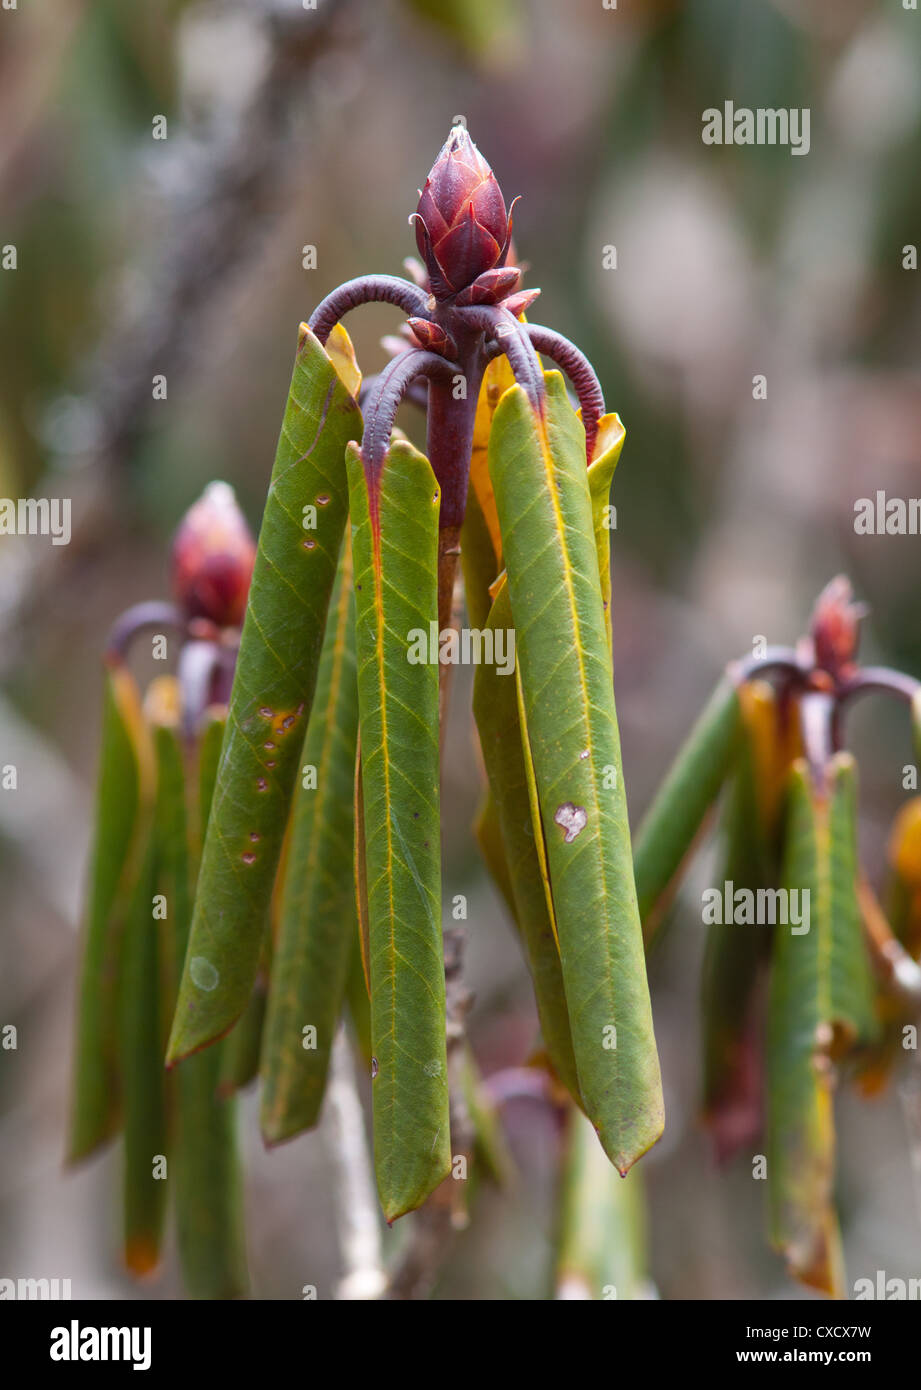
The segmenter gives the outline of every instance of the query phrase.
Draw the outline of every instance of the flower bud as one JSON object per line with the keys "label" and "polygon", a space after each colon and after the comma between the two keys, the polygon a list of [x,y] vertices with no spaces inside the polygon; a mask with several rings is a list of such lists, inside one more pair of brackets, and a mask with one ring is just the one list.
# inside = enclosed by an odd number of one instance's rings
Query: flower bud
{"label": "flower bud", "polygon": [[473,282],[457,295],[457,306],[471,305],[498,304],[516,289],[520,281],[520,270],[515,267],[496,267],[481,274]]}
{"label": "flower bud", "polygon": [[456,344],[450,334],[440,325],[422,318],[413,317],[406,321],[412,334],[415,345],[442,356],[454,358],[457,352]]}
{"label": "flower bud", "polygon": [[855,662],[859,638],[859,624],[867,611],[864,605],[853,602],[851,584],[845,576],[838,576],[827,585],[819,596],[812,616],[811,631],[816,666],[836,677],[844,675]]}
{"label": "flower bud", "polygon": [[535,288],[528,290],[522,290],[510,296],[503,301],[503,307],[517,318],[527,311],[539,296],[541,292],[539,288]]}
{"label": "flower bud", "polygon": [[187,619],[206,618],[219,627],[239,626],[242,622],[256,551],[254,540],[236,501],[233,489],[227,483],[215,482],[207,486],[201,497],[186,513],[175,534],[172,550],[172,580],[174,594]]}
{"label": "flower bud", "polygon": [[417,246],[425,261],[433,294],[438,299],[449,298],[472,283],[481,273],[505,264],[511,229],[502,193],[489,165],[480,154],[463,125],[454,126],[428,177],[421,193],[415,216]]}

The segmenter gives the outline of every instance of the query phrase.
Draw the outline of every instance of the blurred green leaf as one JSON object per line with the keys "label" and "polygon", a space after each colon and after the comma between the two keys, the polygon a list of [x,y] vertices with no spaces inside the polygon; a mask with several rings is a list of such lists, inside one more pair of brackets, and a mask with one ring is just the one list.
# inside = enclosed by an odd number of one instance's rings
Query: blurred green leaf
{"label": "blurred green leaf", "polygon": [[143,818],[147,845],[126,916],[119,982],[120,1060],[123,1089],[124,1165],[124,1257],[127,1268],[138,1277],[150,1273],[159,1262],[168,1190],[166,1162],[168,1146],[165,1076],[163,1065],[163,954],[160,948],[161,922],[153,917],[156,882],[156,842],[150,817]]}
{"label": "blurred green leaf", "polygon": [[856,781],[854,760],[847,754],[836,754],[829,768],[827,793],[815,790],[806,761],[797,759],[791,773],[782,887],[808,894],[808,931],[777,925],[771,969],[768,1035],[768,1179],[772,1243],[785,1254],[790,1272],[803,1283],[838,1297],[844,1294],[844,1275],[834,1197],[835,1137],[833,1107],[836,1061],[857,1041],[871,1036],[874,1030],[868,961],[861,931],[856,891]]}
{"label": "blurred green leaf", "polygon": [[664,900],[701,825],[728,774],[736,752],[739,727],[739,701],[735,685],[725,676],[717,687],[674,760],[634,836],[634,865],[638,902],[647,942],[655,936],[667,905]]}
{"label": "blurred green leaf", "polygon": [[556,1275],[557,1298],[572,1300],[634,1300],[650,1296],[650,1286],[646,1274],[645,1203],[642,1174],[636,1169],[623,1180],[612,1171],[590,1123],[575,1108],[568,1114],[559,1248]]}
{"label": "blurred green leaf", "polygon": [[[218,1098],[225,1042],[183,1060],[175,1070],[178,1106],[175,1164],[177,1237],[184,1284],[189,1296],[195,1299],[229,1299],[244,1296],[248,1288],[245,1246],[242,1183],[236,1133],[236,1100]],[[224,719],[211,718],[200,736],[198,759],[198,796],[200,833],[204,838],[224,734]],[[171,821],[176,839],[175,859],[186,834],[180,835],[180,814],[185,816],[185,801],[176,800]],[[180,952],[188,929],[188,915],[174,923]]]}
{"label": "blurred green leaf", "polygon": [[94,819],[95,824],[87,908],[84,922],[70,1125],[69,1160],[81,1160],[112,1136],[118,1127],[120,1099],[117,988],[121,925],[131,888],[132,877],[136,877],[142,780],[151,792],[152,757],[141,714],[138,690],[128,671],[117,667],[106,673],[101,744]]}

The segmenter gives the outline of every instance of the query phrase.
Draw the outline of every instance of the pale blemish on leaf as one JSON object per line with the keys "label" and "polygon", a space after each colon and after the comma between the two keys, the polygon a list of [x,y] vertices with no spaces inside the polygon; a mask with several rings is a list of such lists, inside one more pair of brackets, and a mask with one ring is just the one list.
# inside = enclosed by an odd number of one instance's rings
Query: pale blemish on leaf
{"label": "pale blemish on leaf", "polygon": [[189,975],[194,985],[203,991],[210,992],[216,988],[219,982],[219,972],[206,958],[199,956],[192,958],[189,965]]}
{"label": "pale blemish on leaf", "polygon": [[554,817],[555,822],[563,828],[565,843],[571,843],[581,832],[587,823],[587,814],[584,808],[568,802],[559,806],[556,811]]}

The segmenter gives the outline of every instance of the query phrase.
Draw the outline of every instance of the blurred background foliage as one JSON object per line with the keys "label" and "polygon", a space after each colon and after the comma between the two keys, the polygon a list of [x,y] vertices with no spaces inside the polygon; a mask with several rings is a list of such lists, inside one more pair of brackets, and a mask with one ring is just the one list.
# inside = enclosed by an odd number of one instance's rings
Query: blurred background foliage
{"label": "blurred background foliage", "polygon": [[[0,271],[0,494],[73,498],[74,536],[69,548],[30,538],[0,539],[0,760],[20,766],[20,790],[0,795],[0,860],[4,883],[0,1022],[18,1025],[21,1044],[0,1066],[0,1265],[4,1273],[72,1277],[75,1297],[130,1293],[110,1261],[113,1159],[71,1176],[61,1172],[75,946],[102,689],[98,656],[109,624],[132,601],[164,594],[167,540],[180,515],[212,477],[230,481],[257,527],[301,318],[339,281],[364,271],[397,272],[413,241],[405,220],[454,114],[462,114],[516,209],[516,244],[543,296],[532,312],[585,347],[628,431],[615,491],[615,657],[626,776],[636,819],[722,665],[762,634],[772,643],[793,641],[824,581],[843,569],[870,606],[864,653],[921,676],[918,537],[856,537],[852,517],[857,497],[918,495],[921,472],[921,280],[903,265],[903,247],[921,240],[921,14],[890,0],[623,0],[611,11],[599,0],[319,0],[312,11],[296,0],[66,0],[0,12],[0,245],[17,247],[17,269]],[[718,1173],[698,1124],[696,978],[703,935],[698,899],[711,859],[686,884],[668,949],[653,965],[654,1006],[667,1090],[667,1136],[644,1164],[650,1207],[651,1273],[662,1297],[788,1296],[790,1287],[762,1241],[762,1191],[744,1162]],[[473,1044],[487,1073],[526,1058],[536,1024],[522,963],[468,832],[476,801],[468,688],[460,673],[444,783],[447,891],[468,894]],[[556,1127],[535,1102],[513,1101],[505,1112],[521,1175],[511,1194],[479,1193],[480,1212],[438,1289],[443,1297],[545,1297],[555,1236]],[[245,1137],[255,1290],[263,1296],[296,1297],[305,1282],[330,1290],[338,1261],[328,1202],[331,1160],[320,1133],[263,1156],[250,1113]],[[850,1276],[916,1274],[921,1232],[898,1105],[887,1097],[862,1110],[844,1094],[841,1199]],[[863,858],[877,879],[910,748],[902,718],[868,704],[850,729],[863,774]],[[730,99],[739,107],[810,107],[811,151],[702,145],[701,112]],[[395,312],[375,305],[348,320],[366,374],[381,367]],[[153,375],[167,376],[167,400],[152,399]],[[767,400],[752,399],[752,377],[767,376]],[[302,268],[303,247],[316,246],[317,269]],[[155,117],[166,117],[167,139],[153,139]]]}

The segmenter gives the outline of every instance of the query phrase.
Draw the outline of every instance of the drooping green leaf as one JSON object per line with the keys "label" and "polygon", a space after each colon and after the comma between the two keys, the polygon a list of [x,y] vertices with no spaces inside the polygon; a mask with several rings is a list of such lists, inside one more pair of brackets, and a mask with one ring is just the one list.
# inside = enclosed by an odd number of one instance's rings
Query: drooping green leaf
{"label": "drooping green leaf", "polygon": [[438,665],[411,659],[415,634],[428,640],[430,622],[437,623],[437,557],[440,492],[428,461],[407,443],[393,442],[378,475],[367,477],[359,450],[352,445],[347,452],[356,597],[356,636],[371,995],[374,1145],[378,1192],[388,1222],[419,1205],[446,1175],[450,1167],[444,974],[441,938],[438,680]]}
{"label": "drooping green leaf", "polygon": [[349,967],[358,936],[353,877],[353,795],[358,717],[351,554],[348,543],[344,548],[328,618],[313,711],[304,744],[300,785],[296,792],[289,849],[281,900],[279,934],[272,975],[262,1063],[262,1133],[269,1144],[284,1140],[314,1125],[319,1117],[335,1033],[340,1019]]}
{"label": "drooping green leaf", "polygon": [[739,725],[739,704],[736,686],[726,677],[718,685],[671,766],[634,836],[634,866],[638,903],[647,943],[656,933],[666,904],[664,900],[706,815],[727,776],[737,749]]}
{"label": "drooping green leaf", "polygon": [[[581,1104],[552,909],[545,886],[546,856],[543,837],[537,842],[530,802],[536,796],[526,748],[521,747],[520,701],[511,680],[489,666],[480,664],[474,678],[474,707],[490,782],[489,791],[477,819],[476,833],[489,868],[523,934],[548,1058],[577,1104]],[[599,443],[588,475],[603,602],[610,617],[610,547],[607,509],[613,476],[624,439],[623,428],[617,416],[605,416],[599,429]],[[462,539],[468,607],[470,591],[487,592],[500,565],[490,537],[495,531],[498,544],[498,516],[490,528],[482,520],[473,526],[473,557],[469,558],[467,537],[472,513],[482,518],[478,496],[483,492],[495,513],[495,493],[481,479],[478,491],[472,485]],[[513,630],[507,585],[496,592],[492,630]],[[486,531],[487,550],[475,541],[480,528]],[[470,620],[481,626],[484,620],[479,607]],[[488,428],[481,445],[484,456],[488,446]],[[489,427],[498,400],[489,412]],[[488,381],[481,392],[481,410]]]}
{"label": "drooping green leaf", "polygon": [[651,1295],[646,1269],[645,1205],[642,1174],[636,1169],[624,1179],[613,1173],[589,1121],[575,1108],[568,1115],[559,1249],[556,1276],[556,1298],[567,1300],[636,1300]]}
{"label": "drooping green leaf", "polygon": [[560,374],[549,372],[544,418],[532,411],[524,391],[516,386],[505,393],[496,412],[490,442],[490,465],[502,535],[529,738],[540,802],[572,1039],[582,1098],[610,1159],[624,1173],[662,1134],[663,1105],[634,883],[606,623],[585,460],[584,433],[569,404]]}
{"label": "drooping green leaf", "polygon": [[772,1243],[785,1254],[791,1273],[806,1284],[837,1296],[843,1292],[843,1271],[833,1193],[835,1154],[833,1098],[836,1062],[857,1040],[872,1036],[874,1028],[868,964],[861,932],[855,886],[856,860],[855,766],[850,754],[837,754],[829,767],[826,790],[815,789],[805,760],[796,760],[791,773],[782,886],[790,893],[796,890],[804,910],[789,917],[802,917],[802,924],[776,926],[771,968],[768,1037],[768,1181]]}
{"label": "drooping green leaf", "polygon": [[169,1050],[171,1063],[227,1032],[247,1004],[257,969],[262,935],[284,835],[305,730],[312,703],[322,642],[348,506],[343,454],[346,442],[357,437],[361,424],[358,408],[317,339],[304,325],[261,528],[211,817],[203,856],[188,953]]}
{"label": "drooping green leaf", "polygon": [[[544,848],[535,841],[515,674],[503,675],[495,665],[480,663],[475,670],[473,704],[483,755],[499,826],[516,919],[528,961],[545,1047],[559,1078],[578,1102],[581,1098],[567,1010],[561,963],[540,858]],[[508,585],[501,586],[487,623],[491,631],[509,631],[513,627]]]}
{"label": "drooping green leaf", "polygon": [[73,1162],[84,1158],[113,1135],[118,1127],[120,1103],[117,985],[121,920],[137,869],[139,811],[145,770],[149,782],[152,764],[137,688],[127,670],[109,669],[106,678],[88,898],[83,934],[68,1158]]}
{"label": "drooping green leaf", "polygon": [[245,1296],[248,1286],[243,1213],[242,1179],[236,1130],[236,1099],[219,1099],[217,1093],[220,1077],[221,1047],[213,1047],[183,1061],[178,1070],[181,1110],[175,1162],[177,1238],[185,1290],[192,1299],[230,1299]]}
{"label": "drooping green leaf", "polygon": [[[193,1299],[229,1299],[244,1296],[248,1289],[242,1197],[242,1183],[236,1133],[236,1100],[218,1098],[225,1042],[184,1059],[174,1071],[178,1100],[175,1170],[175,1203],[179,1254],[186,1291]],[[207,824],[224,733],[224,719],[211,718],[200,736],[198,765],[199,821],[202,838]],[[189,916],[177,917],[174,924],[178,952],[183,956]],[[180,802],[175,802],[172,823],[178,841]]]}

